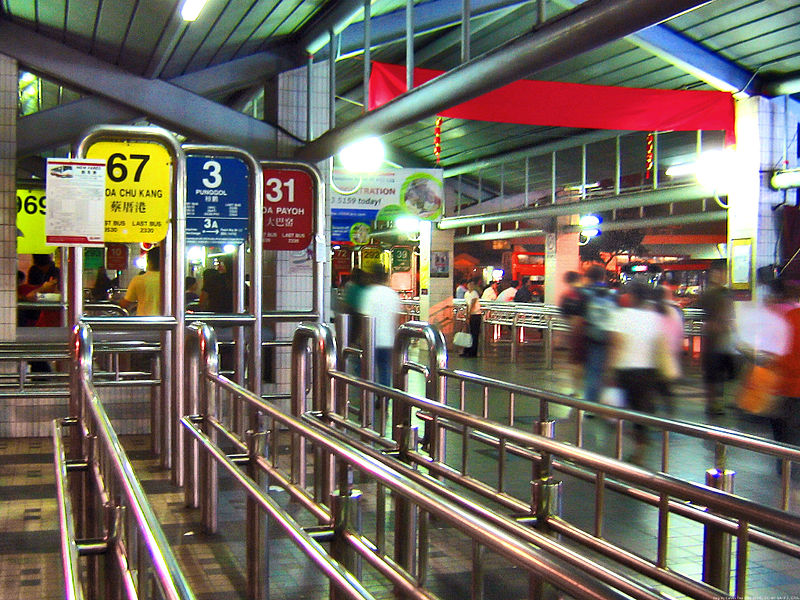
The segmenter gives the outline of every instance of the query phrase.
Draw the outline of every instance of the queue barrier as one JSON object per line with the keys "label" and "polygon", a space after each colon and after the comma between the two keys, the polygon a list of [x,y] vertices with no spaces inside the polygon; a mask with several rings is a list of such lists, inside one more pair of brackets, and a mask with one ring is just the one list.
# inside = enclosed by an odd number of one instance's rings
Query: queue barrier
{"label": "queue barrier", "polygon": [[[324,402],[333,402],[335,381],[322,374],[334,374],[379,396],[396,401],[408,394],[336,371],[336,348],[330,329],[318,323],[302,323],[295,332],[292,356],[292,417],[218,373],[218,361],[211,329],[197,322],[188,332],[190,373],[199,375],[197,387],[191,391],[198,397],[200,413],[184,417],[181,422],[194,439],[194,448],[186,448],[187,502],[199,504],[205,530],[212,533],[217,527],[218,467],[232,475],[248,495],[248,506],[268,512],[318,568],[329,577],[332,597],[370,597],[339,569],[346,566],[349,573],[360,573],[362,562],[383,578],[396,597],[436,599],[432,586],[434,578],[429,561],[429,548],[436,529],[446,525],[467,539],[467,566],[473,598],[483,598],[485,570],[489,554],[501,556],[530,577],[530,598],[542,598],[543,582],[581,598],[666,598],[622,575],[597,565],[591,574],[577,565],[585,564],[585,556],[565,563],[566,550],[559,557],[503,530],[477,507],[460,506],[365,452],[335,438],[335,432],[318,429],[312,417],[326,410]],[[248,510],[246,547],[254,552],[247,559],[248,591],[265,594],[269,575],[264,572],[263,520],[257,510]],[[236,435],[218,412],[220,394],[229,394],[259,411],[262,428],[243,439]],[[319,521],[316,526],[304,528],[278,511],[262,486],[265,479],[287,491],[293,503]],[[313,540],[330,542],[330,555],[321,552]],[[390,497],[395,503],[394,520],[388,515],[386,504]],[[283,457],[278,448],[287,444],[292,448],[289,457]],[[235,448],[229,455],[219,447],[222,441]],[[400,439],[410,440],[408,427],[400,432]],[[367,520],[364,510],[373,507]],[[431,528],[432,518],[440,525]]]}
{"label": "queue barrier", "polygon": [[[488,345],[509,345],[511,362],[517,362],[520,348],[524,345],[527,331],[535,331],[539,335],[544,351],[545,368],[553,369],[554,336],[555,332],[568,332],[572,329],[569,321],[562,315],[559,306],[539,303],[522,303],[481,300],[482,320],[479,347],[479,351],[485,351]],[[691,352],[694,348],[696,339],[703,335],[704,312],[699,308],[683,308],[684,324],[684,334]],[[467,328],[466,303],[461,299],[454,299],[452,308],[455,331]],[[507,339],[503,334],[507,329],[508,333]]]}
{"label": "queue barrier", "polygon": [[[77,325],[73,333],[73,360],[71,376],[74,382],[70,403],[70,417],[53,421],[53,436],[65,595],[68,600],[120,597],[143,597],[170,600],[191,600],[195,598],[180,568],[104,408],[93,383],[92,332],[86,324]],[[81,578],[80,557],[85,557],[85,577]]]}
{"label": "queue barrier", "polygon": [[[318,420],[348,442],[381,449],[380,455],[394,457],[464,490],[491,503],[487,510],[496,511],[498,505],[512,516],[539,519],[543,528],[603,555],[689,597],[707,599],[724,597],[730,584],[730,548],[732,539],[736,540],[735,596],[746,597],[748,557],[753,544],[777,552],[789,559],[800,559],[800,516],[731,495],[732,472],[725,468],[723,447],[730,446],[765,452],[786,462],[800,459],[800,449],[725,430],[660,419],[631,411],[595,405],[562,396],[512,385],[508,385],[510,413],[522,394],[537,395],[541,398],[539,419],[532,424],[534,434],[489,420],[486,414],[473,415],[429,398],[391,394],[384,388],[336,370],[328,370],[329,383],[319,389],[340,384],[364,386],[374,392],[391,397],[395,404],[389,429],[395,433],[392,440],[381,435],[382,427],[365,429],[359,421],[349,418],[347,408],[335,404],[307,413],[305,418]],[[618,420],[618,438],[622,437],[622,419],[663,427],[665,440],[671,432],[712,440],[717,446],[718,467],[709,469],[705,486],[662,473],[654,473],[578,447],[553,440],[553,421],[548,418],[548,404],[565,403],[579,410]],[[608,515],[605,498],[610,490],[657,509],[657,529],[655,557],[644,557],[610,542],[604,529],[605,518],[624,521],[626,515]],[[699,534],[705,538],[702,556],[704,567],[701,582],[669,568],[670,517],[678,516],[697,524]],[[595,487],[593,523],[588,531],[564,519],[551,509],[559,504],[555,474],[560,473],[585,479]],[[484,468],[484,478],[469,473],[475,443],[497,455],[496,468]],[[408,429],[408,416],[413,408],[427,415],[422,443],[412,435],[397,435],[398,430]],[[524,498],[509,491],[520,479],[520,472],[511,472],[511,460],[530,465],[521,469],[522,475],[533,473],[533,482]],[[460,437],[460,444],[449,440],[448,448],[457,450],[446,460],[423,440],[443,439],[443,434]],[[403,374],[402,348],[395,347],[395,382]],[[468,377],[465,373],[430,366],[434,376]],[[453,494],[454,500],[465,494]]]}

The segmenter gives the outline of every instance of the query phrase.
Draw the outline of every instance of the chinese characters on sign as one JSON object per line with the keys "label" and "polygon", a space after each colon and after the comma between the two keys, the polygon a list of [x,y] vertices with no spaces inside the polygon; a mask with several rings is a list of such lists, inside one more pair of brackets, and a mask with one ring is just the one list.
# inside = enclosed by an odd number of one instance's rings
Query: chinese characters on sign
{"label": "chinese characters on sign", "polygon": [[268,163],[262,163],[264,183],[263,249],[268,250],[302,250],[308,247],[313,237],[313,232],[315,201],[317,192],[311,175],[306,171],[288,167],[276,168]]}
{"label": "chinese characters on sign", "polygon": [[172,160],[166,147],[153,141],[100,141],[91,145],[86,152],[87,157],[104,159],[107,163],[105,189],[105,240],[115,242],[158,242],[166,236],[169,223],[172,183]]}

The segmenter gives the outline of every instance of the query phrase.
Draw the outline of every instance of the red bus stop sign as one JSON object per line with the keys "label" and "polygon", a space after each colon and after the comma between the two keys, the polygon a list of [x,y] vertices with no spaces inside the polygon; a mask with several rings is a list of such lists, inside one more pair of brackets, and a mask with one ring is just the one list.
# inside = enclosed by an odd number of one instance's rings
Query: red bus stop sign
{"label": "red bus stop sign", "polygon": [[315,181],[303,165],[281,164],[262,162],[264,188],[263,248],[267,250],[304,250],[309,246],[313,238],[314,224],[314,214],[318,191]]}

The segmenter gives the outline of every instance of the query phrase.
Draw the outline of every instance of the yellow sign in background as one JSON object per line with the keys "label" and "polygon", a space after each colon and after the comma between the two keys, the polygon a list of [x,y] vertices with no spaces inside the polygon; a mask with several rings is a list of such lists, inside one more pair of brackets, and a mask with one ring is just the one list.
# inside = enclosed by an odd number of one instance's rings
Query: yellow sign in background
{"label": "yellow sign in background", "polygon": [[57,248],[46,244],[45,227],[46,198],[44,189],[18,189],[16,193],[17,205],[17,217],[16,221],[17,233],[17,254],[50,254]]}
{"label": "yellow sign in background", "polygon": [[105,242],[158,242],[165,238],[168,228],[172,189],[172,159],[167,149],[159,143],[143,141],[121,141],[102,141],[92,144],[86,152],[86,158],[98,158],[107,160],[106,179]]}

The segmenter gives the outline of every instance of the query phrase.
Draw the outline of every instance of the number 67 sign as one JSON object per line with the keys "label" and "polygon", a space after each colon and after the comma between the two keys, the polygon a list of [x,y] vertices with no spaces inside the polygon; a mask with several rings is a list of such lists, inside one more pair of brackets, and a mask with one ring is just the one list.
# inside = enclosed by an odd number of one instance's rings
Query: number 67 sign
{"label": "number 67 sign", "polygon": [[317,187],[310,173],[299,165],[262,162],[264,190],[263,246],[264,250],[303,250],[308,247],[313,237],[315,203],[317,194]]}

